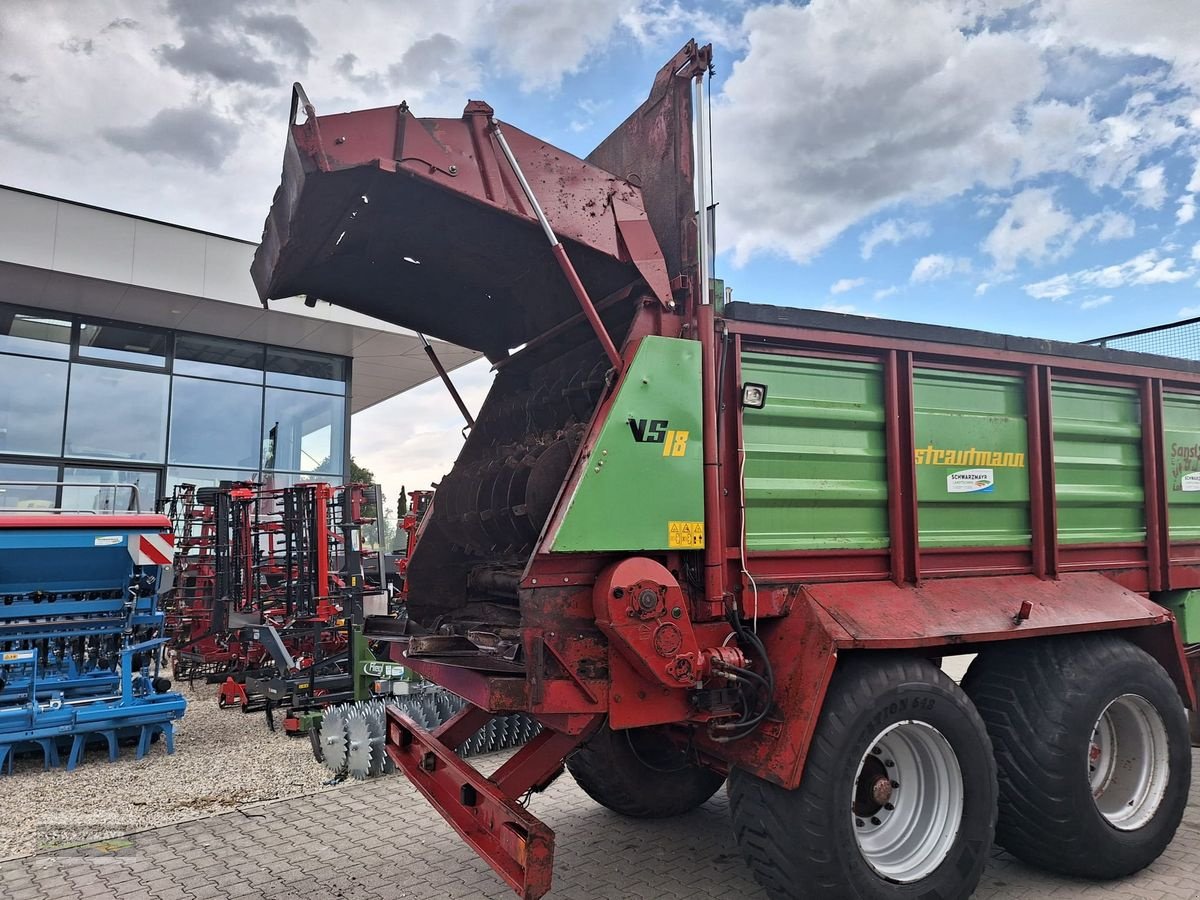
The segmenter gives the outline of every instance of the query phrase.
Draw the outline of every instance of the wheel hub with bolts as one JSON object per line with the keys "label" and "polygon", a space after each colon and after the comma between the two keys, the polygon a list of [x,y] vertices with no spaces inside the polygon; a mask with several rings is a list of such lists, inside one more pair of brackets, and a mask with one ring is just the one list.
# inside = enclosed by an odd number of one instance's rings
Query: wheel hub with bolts
{"label": "wheel hub with bolts", "polygon": [[857,780],[852,808],[856,821],[856,827],[864,827],[867,820],[880,825],[879,814],[885,812],[891,812],[894,808],[891,802],[894,792],[900,786],[888,774],[889,762],[894,769],[894,760],[882,760],[882,748],[876,746],[864,760]]}
{"label": "wheel hub with bolts", "polygon": [[874,782],[871,787],[872,798],[876,804],[883,806],[887,805],[891,799],[894,789],[890,780],[886,777],[879,777]]}
{"label": "wheel hub with bolts", "polygon": [[1144,698],[1135,694],[1124,694],[1111,701],[1102,712],[1094,727],[1088,749],[1088,773],[1093,799],[1099,812],[1110,825],[1122,831],[1132,831],[1142,827],[1153,818],[1163,800],[1169,778],[1169,743],[1165,725],[1157,710]]}
{"label": "wheel hub with bolts", "polygon": [[948,740],[936,728],[924,722],[909,720],[893,724],[875,737],[859,765],[853,788],[851,807],[856,841],[863,858],[880,877],[899,883],[911,883],[928,876],[942,864],[953,845],[962,820],[964,806],[962,773],[955,753]]}

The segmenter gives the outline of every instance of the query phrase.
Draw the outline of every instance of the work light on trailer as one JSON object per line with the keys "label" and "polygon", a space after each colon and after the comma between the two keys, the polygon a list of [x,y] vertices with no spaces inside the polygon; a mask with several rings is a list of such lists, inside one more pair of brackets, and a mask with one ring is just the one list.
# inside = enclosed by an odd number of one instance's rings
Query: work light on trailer
{"label": "work light on trailer", "polygon": [[742,388],[742,404],[743,408],[761,409],[764,407],[767,394],[767,386],[764,384],[745,382]]}

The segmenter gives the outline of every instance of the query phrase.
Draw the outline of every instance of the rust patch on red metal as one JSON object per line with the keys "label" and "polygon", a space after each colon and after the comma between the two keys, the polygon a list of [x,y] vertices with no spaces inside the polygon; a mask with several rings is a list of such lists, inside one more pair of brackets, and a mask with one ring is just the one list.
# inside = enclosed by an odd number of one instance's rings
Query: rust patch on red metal
{"label": "rust patch on red metal", "polygon": [[[1054,582],[1030,575],[929,580],[917,586],[882,582],[811,585],[803,592],[842,626],[849,638],[842,646],[861,648],[917,648],[962,643],[977,643],[1085,631],[1118,629],[1154,625],[1169,621],[1169,613],[1150,601],[1098,573],[1071,573]],[[1031,604],[1027,621],[1015,621],[1024,602]]]}

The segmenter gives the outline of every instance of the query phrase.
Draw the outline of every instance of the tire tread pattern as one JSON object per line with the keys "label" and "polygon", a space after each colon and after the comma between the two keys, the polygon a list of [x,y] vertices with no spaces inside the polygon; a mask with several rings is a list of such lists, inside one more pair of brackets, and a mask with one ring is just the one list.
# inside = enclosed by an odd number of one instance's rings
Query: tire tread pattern
{"label": "tire tread pattern", "polygon": [[[1149,654],[1125,640],[1108,634],[1021,641],[987,650],[973,664],[962,684],[986,723],[997,760],[999,787],[998,844],[1024,861],[1060,873],[1096,878],[1114,878],[1134,873],[1155,859],[1174,835],[1174,826],[1137,853],[1132,847],[1113,846],[1108,853],[1096,842],[1106,834],[1084,826],[1084,815],[1096,818],[1094,811],[1079,809],[1080,782],[1087,760],[1080,755],[1078,723],[1071,720],[1090,702],[1089,687],[1107,672],[1137,668],[1175,691],[1168,675]],[[1169,793],[1163,806],[1174,803]]]}
{"label": "tire tread pattern", "polygon": [[584,792],[601,805],[620,814],[634,818],[665,818],[683,814],[701,805],[714,795],[726,779],[718,773],[692,764],[674,771],[661,772],[644,765],[633,753],[623,732],[615,732],[605,727],[566,760],[566,767]]}
{"label": "tire tread pattern", "polygon": [[[957,686],[943,673],[921,658],[873,653],[866,659],[851,658],[839,663],[807,755],[800,787],[792,792],[735,767],[728,778],[732,820],[737,842],[754,876],[773,900],[800,898],[850,898],[843,868],[832,839],[826,796],[831,792],[835,766],[843,757],[852,726],[872,708],[872,701],[902,683],[933,683],[962,698],[961,709],[986,745],[984,724]],[[896,886],[896,897],[918,897],[922,900],[959,900],[958,895],[948,895],[916,885]],[[994,804],[989,813],[988,845],[995,816]]]}

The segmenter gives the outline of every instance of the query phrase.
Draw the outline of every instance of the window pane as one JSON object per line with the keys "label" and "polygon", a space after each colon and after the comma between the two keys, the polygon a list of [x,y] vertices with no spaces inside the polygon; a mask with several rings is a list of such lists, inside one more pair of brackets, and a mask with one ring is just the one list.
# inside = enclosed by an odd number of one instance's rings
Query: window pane
{"label": "window pane", "polygon": [[67,467],[64,472],[63,482],[62,507],[67,510],[92,511],[134,511],[151,512],[156,508],[158,477],[156,472],[80,467]]}
{"label": "window pane", "polygon": [[260,345],[207,337],[181,335],[177,337],[173,371],[177,374],[193,375],[239,381],[255,384],[263,384],[264,348]]}
{"label": "window pane", "polygon": [[262,400],[262,387],[177,377],[173,381],[169,461],[175,463],[251,468],[256,469],[259,461]]}
{"label": "window pane", "polygon": [[15,484],[12,482],[54,482],[58,480],[58,466],[35,466],[0,463],[0,509],[20,509],[34,511],[53,508],[56,504],[57,485],[36,486]]}
{"label": "window pane", "polygon": [[62,451],[63,415],[66,399],[68,363],[59,361],[0,355],[0,452],[58,456]]}
{"label": "window pane", "polygon": [[179,484],[191,484],[197,487],[216,487],[225,481],[237,482],[248,481],[257,481],[257,471],[245,470],[216,469],[192,467],[169,467],[167,471],[165,494],[169,496]]}
{"label": "window pane", "polygon": [[164,374],[117,369],[108,367],[74,364],[71,370],[65,456],[162,462],[166,444],[168,377]]}
{"label": "window pane", "polygon": [[79,353],[80,357],[90,358],[152,366],[166,366],[167,333],[124,325],[85,323],[80,324]]}
{"label": "window pane", "polygon": [[339,397],[267,388],[266,394],[263,468],[299,472],[335,473],[342,471],[344,448],[344,400]]}
{"label": "window pane", "polygon": [[342,484],[344,479],[340,473],[308,473],[304,474],[276,472],[276,473],[264,473],[263,483],[264,489],[280,489],[294,486],[301,483],[318,482],[325,483],[337,486]]}
{"label": "window pane", "polygon": [[306,389],[341,394],[345,394],[345,366],[343,358],[272,347],[267,347],[267,385]]}
{"label": "window pane", "polygon": [[71,321],[18,312],[12,308],[0,306],[0,350],[63,359],[69,358]]}

